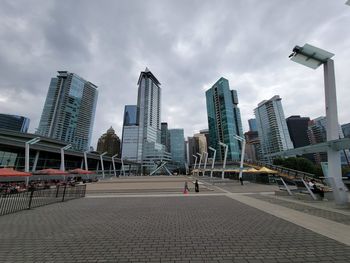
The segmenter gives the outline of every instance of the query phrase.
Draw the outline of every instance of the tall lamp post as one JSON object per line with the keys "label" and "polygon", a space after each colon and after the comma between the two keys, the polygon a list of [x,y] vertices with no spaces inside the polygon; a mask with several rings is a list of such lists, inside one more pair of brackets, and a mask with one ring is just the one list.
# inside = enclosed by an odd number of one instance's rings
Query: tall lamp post
{"label": "tall lamp post", "polygon": [[88,151],[84,151],[84,158],[85,170],[89,171],[88,170],[88,164],[87,153],[89,153],[89,149]]}
{"label": "tall lamp post", "polygon": [[200,174],[200,170],[202,158],[202,154],[198,153],[196,154],[200,157],[199,161],[198,170],[198,177]]}
{"label": "tall lamp post", "polygon": [[228,150],[228,145],[221,142],[219,142],[220,145],[225,148],[225,152],[223,164],[222,171],[222,179],[224,179],[225,168],[226,166],[226,162]]}
{"label": "tall lamp post", "polygon": [[192,155],[195,159],[195,163],[193,169],[193,174],[194,176],[194,171],[196,168],[197,160],[197,156],[196,155]]}
{"label": "tall lamp post", "polygon": [[202,175],[205,176],[206,169],[208,156],[208,153],[204,151],[203,153],[205,157],[204,162],[204,167]]}
{"label": "tall lamp post", "polygon": [[111,157],[112,159],[112,164],[113,168],[114,176],[117,177],[116,173],[115,162],[114,158],[118,156],[118,154],[116,154]]}
{"label": "tall lamp post", "polygon": [[213,171],[215,163],[216,153],[216,149],[212,148],[213,147],[208,147],[209,150],[213,151],[212,165],[211,168],[210,178],[212,178],[213,174]]}
{"label": "tall lamp post", "polygon": [[[29,172],[29,167],[30,151],[30,145],[32,145],[40,141],[40,137],[37,137],[30,140],[25,143],[25,172]],[[29,182],[29,178],[27,175],[26,180],[26,186],[28,186]]]}
{"label": "tall lamp post", "polygon": [[241,179],[242,181],[243,166],[245,151],[246,140],[244,138],[237,135],[232,136],[239,141],[243,142],[242,143],[242,150],[241,155],[240,166],[239,179],[242,183]]}
{"label": "tall lamp post", "polygon": [[61,148],[60,150],[61,154],[61,159],[60,170],[65,171],[65,164],[64,151],[67,150],[73,146],[70,144],[69,144],[67,145],[66,146]]}
{"label": "tall lamp post", "polygon": [[107,154],[109,152],[105,152],[101,154],[100,157],[101,165],[103,180],[105,177],[104,167],[103,156]]}
{"label": "tall lamp post", "polygon": [[[306,44],[302,47],[298,46],[294,46],[293,53],[289,56],[291,60],[298,63],[313,69],[317,68],[323,64],[324,66],[325,101],[326,111],[326,117],[327,123],[326,125],[327,141],[335,140],[339,139],[339,132],[338,130],[339,126],[337,108],[336,91],[334,67],[334,62],[331,58],[335,55],[334,54],[308,44]],[[332,185],[335,200],[336,204],[341,205],[347,204],[348,198],[346,188],[342,180],[341,164],[339,151],[328,147],[327,153],[328,159],[328,176]]]}
{"label": "tall lamp post", "polygon": [[30,150],[30,145],[32,145],[40,141],[40,137],[35,137],[37,138],[34,138],[30,140],[25,143],[25,172],[29,172],[29,166]]}

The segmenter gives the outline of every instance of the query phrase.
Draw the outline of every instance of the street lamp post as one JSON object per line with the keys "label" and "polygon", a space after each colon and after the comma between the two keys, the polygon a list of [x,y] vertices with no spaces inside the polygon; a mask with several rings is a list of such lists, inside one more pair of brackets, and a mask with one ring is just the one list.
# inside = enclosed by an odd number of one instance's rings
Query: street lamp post
{"label": "street lamp post", "polygon": [[88,168],[87,153],[90,151],[85,151],[84,154],[84,158],[85,170],[89,171],[88,170]]}
{"label": "street lamp post", "polygon": [[204,151],[203,154],[205,155],[204,168],[202,175],[205,176],[206,169],[208,156],[208,153]]}
{"label": "street lamp post", "polygon": [[105,177],[104,167],[103,156],[107,154],[109,152],[105,152],[101,154],[100,157],[101,165],[103,180]]}
{"label": "street lamp post", "polygon": [[223,165],[222,172],[222,179],[224,179],[225,168],[226,166],[226,162],[228,150],[228,145],[221,142],[219,142],[220,145],[225,148],[225,152]]}
{"label": "street lamp post", "polygon": [[202,158],[202,154],[198,153],[196,154],[199,156],[200,156],[198,168],[198,177],[200,174],[200,170]]}
{"label": "street lamp post", "polygon": [[[29,172],[29,167],[30,151],[30,145],[32,145],[40,141],[40,137],[37,137],[30,140],[25,143],[25,172]],[[26,182],[25,180],[26,186],[28,186],[29,182],[29,177],[26,177]]]}
{"label": "street lamp post", "polygon": [[[326,125],[327,141],[330,141],[339,139],[339,126],[337,108],[336,91],[334,67],[334,62],[331,58],[335,55],[329,52],[313,46],[306,44],[303,47],[295,46],[293,52],[290,56],[291,60],[313,69],[317,68],[323,64],[324,68],[325,97],[326,115],[327,124]],[[347,204],[348,198],[346,188],[342,180],[340,153],[339,151],[329,147],[327,151],[328,161],[328,176],[332,185],[335,202],[339,205],[343,205]]]}
{"label": "street lamp post", "polygon": [[117,177],[116,173],[115,162],[114,157],[117,157],[119,155],[117,154],[116,154],[111,157],[112,159],[112,164],[113,168],[114,176]]}
{"label": "street lamp post", "polygon": [[195,163],[193,169],[193,174],[194,176],[194,171],[196,168],[197,160],[197,156],[196,155],[192,155],[195,159]]}
{"label": "street lamp post", "polygon": [[242,181],[243,166],[245,151],[246,140],[244,138],[237,135],[234,135],[234,138],[242,142],[242,150],[241,155],[240,166],[239,179],[242,183],[241,179]]}
{"label": "street lamp post", "polygon": [[208,148],[215,153],[213,153],[212,163],[210,177],[211,179],[213,175],[213,171],[215,163],[216,153],[216,149],[212,148],[213,147],[208,147]]}
{"label": "street lamp post", "polygon": [[60,170],[65,171],[65,164],[64,151],[67,150],[73,146],[70,144],[69,144],[67,145],[66,146],[61,148],[60,151],[61,155],[61,159]]}
{"label": "street lamp post", "polygon": [[34,138],[30,140],[25,143],[25,172],[29,172],[29,167],[30,151],[30,145],[32,145],[40,141],[40,137],[35,137],[37,138]]}
{"label": "street lamp post", "polygon": [[[125,159],[121,158],[121,162],[123,175],[125,178],[125,171],[124,160]],[[130,165],[129,167],[129,176],[130,174]]]}

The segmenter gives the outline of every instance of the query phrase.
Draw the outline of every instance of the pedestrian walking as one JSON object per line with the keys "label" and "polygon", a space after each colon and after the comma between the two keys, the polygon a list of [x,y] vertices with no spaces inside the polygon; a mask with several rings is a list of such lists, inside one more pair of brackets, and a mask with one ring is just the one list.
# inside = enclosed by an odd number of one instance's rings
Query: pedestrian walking
{"label": "pedestrian walking", "polygon": [[243,185],[243,178],[241,177],[239,177],[239,182],[240,180],[241,185]]}
{"label": "pedestrian walking", "polygon": [[198,180],[196,180],[195,185],[195,192],[199,192],[199,187]]}
{"label": "pedestrian walking", "polygon": [[184,187],[184,191],[183,192],[184,194],[188,194],[189,190],[187,181],[186,180]]}

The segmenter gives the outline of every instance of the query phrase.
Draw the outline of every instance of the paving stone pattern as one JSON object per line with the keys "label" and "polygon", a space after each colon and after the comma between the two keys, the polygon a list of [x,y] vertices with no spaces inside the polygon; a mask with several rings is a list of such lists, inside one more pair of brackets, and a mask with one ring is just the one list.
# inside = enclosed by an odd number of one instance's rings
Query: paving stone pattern
{"label": "paving stone pattern", "polygon": [[350,262],[350,247],[231,199],[224,196],[206,197],[184,197],[110,198],[86,198],[47,206],[0,217],[0,262],[198,262]]}
{"label": "paving stone pattern", "polygon": [[279,199],[273,196],[255,194],[253,195],[248,195],[250,196],[260,200],[267,201],[267,202],[279,205],[295,210],[312,215],[320,217],[334,221],[340,223],[348,225],[350,225],[350,216],[339,213],[332,211],[327,210],[313,207],[283,200]]}

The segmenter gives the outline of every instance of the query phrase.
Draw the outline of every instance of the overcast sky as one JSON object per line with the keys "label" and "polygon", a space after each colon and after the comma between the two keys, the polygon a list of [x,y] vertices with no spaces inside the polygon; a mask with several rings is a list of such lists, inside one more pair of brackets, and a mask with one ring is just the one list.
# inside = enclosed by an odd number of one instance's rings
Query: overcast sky
{"label": "overcast sky", "polygon": [[253,111],[259,102],[276,94],[281,95],[285,116],[300,115],[315,118],[325,114],[322,68],[313,70],[290,61],[288,57],[295,45],[311,44],[334,53],[335,57],[339,120],[341,124],[350,122],[350,6],[345,5],[346,0],[229,0],[225,1],[217,0],[128,1],[104,0],[99,1],[75,0],[56,1],[2,0],[0,4],[0,112],[28,116],[31,120],[30,131],[34,132],[39,122],[51,77],[55,77],[58,70],[67,70],[75,73],[97,85],[99,90],[99,95],[95,119],[92,145],[96,147],[97,138],[112,125],[121,137],[124,104],[137,104],[137,82],[140,72],[147,66],[162,84],[162,121],[168,122],[169,128],[184,128],[186,137],[208,127],[206,110],[205,93],[221,76],[229,80],[231,89],[237,89],[244,131],[248,130],[247,120],[254,117]]}

